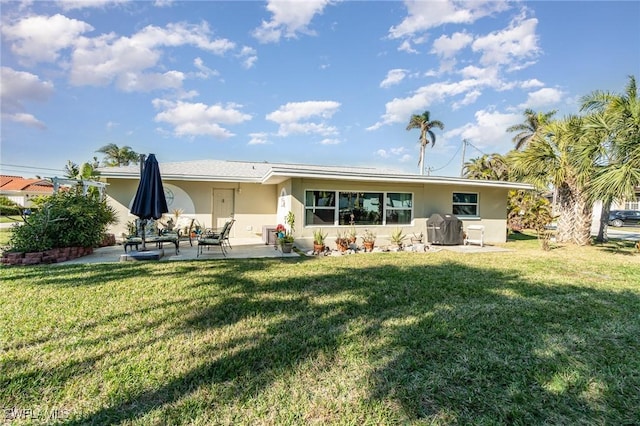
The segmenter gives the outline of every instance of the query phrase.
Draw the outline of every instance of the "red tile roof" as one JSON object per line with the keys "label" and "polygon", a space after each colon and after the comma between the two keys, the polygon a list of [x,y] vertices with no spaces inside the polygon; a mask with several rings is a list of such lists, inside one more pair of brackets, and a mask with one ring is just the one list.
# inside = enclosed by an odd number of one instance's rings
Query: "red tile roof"
{"label": "red tile roof", "polygon": [[47,180],[36,178],[30,178],[26,179],[22,177],[18,176],[0,175],[0,190],[13,191],[38,192],[45,193],[53,193],[53,184]]}

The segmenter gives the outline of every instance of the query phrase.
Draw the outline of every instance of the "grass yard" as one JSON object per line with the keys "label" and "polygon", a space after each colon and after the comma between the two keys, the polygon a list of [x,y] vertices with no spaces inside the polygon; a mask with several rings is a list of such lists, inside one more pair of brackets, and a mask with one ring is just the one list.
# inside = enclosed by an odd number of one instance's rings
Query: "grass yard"
{"label": "grass yard", "polygon": [[164,263],[134,263],[0,268],[0,403],[6,419],[22,423],[62,420],[67,424],[289,424],[312,423],[355,424],[636,424],[640,418],[640,254],[624,243],[582,248],[560,247],[543,253],[534,240],[507,243],[510,253],[463,254],[444,251],[422,255],[403,253],[287,260],[279,259],[210,260]]}

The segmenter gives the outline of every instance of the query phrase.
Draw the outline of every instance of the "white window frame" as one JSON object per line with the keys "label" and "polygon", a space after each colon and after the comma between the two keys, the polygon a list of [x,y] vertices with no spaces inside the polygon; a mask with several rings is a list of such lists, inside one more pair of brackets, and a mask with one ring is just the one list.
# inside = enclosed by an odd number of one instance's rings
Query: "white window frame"
{"label": "white window frame", "polygon": [[[383,205],[382,212],[383,217],[380,225],[360,225],[363,226],[413,226],[415,218],[414,216],[415,194],[412,192],[397,191],[355,190],[339,189],[341,190],[315,189],[304,189],[304,209],[305,213],[304,218],[305,222],[304,227],[346,227],[351,225],[339,225],[340,218],[339,213],[340,208],[339,203],[340,193],[363,193],[382,194],[382,201]],[[334,221],[333,225],[306,224],[306,212],[310,209],[322,209],[334,211]],[[335,205],[330,208],[322,206],[306,206],[307,192],[333,192],[335,195]],[[411,197],[411,206],[408,208],[387,208],[388,193],[409,194]],[[394,223],[387,225],[387,212],[395,210],[409,210],[411,219],[408,223]]]}
{"label": "white window frame", "polygon": [[[452,214],[458,217],[475,218],[480,218],[480,194],[477,192],[473,192],[453,191],[451,199],[452,201]],[[454,199],[455,194],[467,194],[476,196],[476,203],[463,203],[455,202]],[[455,206],[475,206],[476,214],[467,215],[461,214],[457,214],[453,211]]]}

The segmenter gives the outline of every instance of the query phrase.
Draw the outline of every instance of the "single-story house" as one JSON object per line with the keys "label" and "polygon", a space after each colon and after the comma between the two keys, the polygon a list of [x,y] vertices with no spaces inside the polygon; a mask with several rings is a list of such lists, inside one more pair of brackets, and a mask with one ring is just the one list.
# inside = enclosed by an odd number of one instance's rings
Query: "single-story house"
{"label": "single-story house", "polygon": [[25,178],[20,176],[0,175],[0,195],[5,196],[10,200],[23,207],[31,207],[31,200],[35,197],[49,195],[53,194],[54,190],[54,184],[47,180],[39,178]]}
{"label": "single-story house", "polygon": [[[290,210],[295,216],[295,236],[297,246],[307,249],[313,246],[313,231],[322,228],[328,235],[328,241],[332,242],[337,233],[354,226],[360,237],[366,229],[375,232],[381,245],[388,241],[393,230],[401,227],[405,234],[426,233],[426,222],[433,213],[453,214],[462,220],[464,225],[484,225],[486,243],[505,243],[507,235],[507,192],[513,189],[533,189],[529,184],[407,174],[377,168],[212,160],[159,163],[170,213],[179,208],[184,216],[193,218],[203,227],[220,227],[232,216],[236,221],[231,233],[231,238],[261,237],[267,242],[266,230],[285,223],[285,217]],[[99,168],[101,178],[107,182],[107,200],[117,211],[121,221],[112,230],[117,236],[126,231],[126,222],[136,219],[129,211],[139,183],[140,166]]]}

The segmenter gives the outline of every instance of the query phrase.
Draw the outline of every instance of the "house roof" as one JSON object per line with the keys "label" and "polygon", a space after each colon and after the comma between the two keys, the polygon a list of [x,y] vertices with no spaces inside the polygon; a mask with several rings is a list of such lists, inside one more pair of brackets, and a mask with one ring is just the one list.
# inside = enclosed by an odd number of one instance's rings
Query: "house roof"
{"label": "house roof", "polygon": [[46,180],[38,178],[25,178],[18,176],[0,175],[0,190],[5,191],[19,192],[18,191],[28,192],[53,193],[53,184]]}
{"label": "house roof", "polygon": [[[408,174],[388,169],[369,167],[341,166],[326,166],[303,164],[295,164],[260,162],[250,162],[215,160],[197,160],[193,161],[166,163],[159,163],[162,178],[166,180],[201,181],[238,182],[269,184],[277,184],[291,178],[308,178],[338,180],[350,180],[376,182],[451,184],[472,186],[501,187],[509,189],[534,189],[531,185],[522,183],[495,181],[472,180],[464,178],[443,177]],[[111,167],[98,168],[101,177],[113,179],[123,179],[140,178],[140,166],[135,166]]]}

